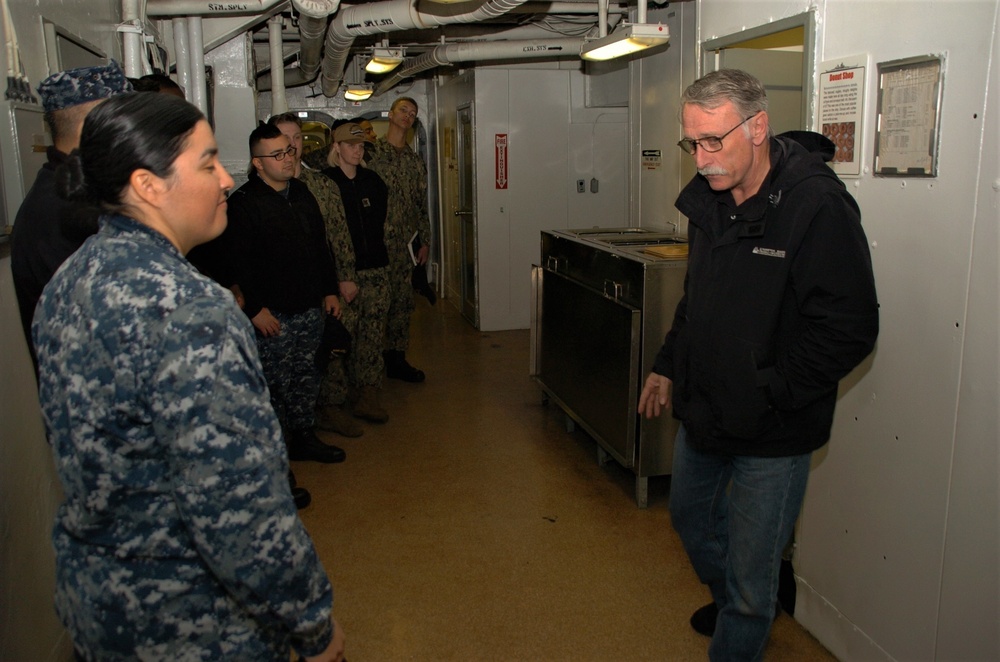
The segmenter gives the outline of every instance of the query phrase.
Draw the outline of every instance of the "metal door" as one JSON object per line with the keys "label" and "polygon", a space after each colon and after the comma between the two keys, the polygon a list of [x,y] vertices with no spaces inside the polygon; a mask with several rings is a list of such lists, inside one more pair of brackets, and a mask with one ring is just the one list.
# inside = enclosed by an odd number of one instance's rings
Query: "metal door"
{"label": "metal door", "polygon": [[533,370],[536,379],[564,411],[579,424],[621,465],[630,469],[636,466],[636,425],[639,418],[636,409],[638,395],[642,310],[614,298],[612,282],[608,292],[598,291],[551,269],[535,267],[536,326],[532,335],[538,345],[535,349]]}
{"label": "metal door", "polygon": [[474,131],[472,105],[459,107],[457,115],[458,127],[458,208],[455,213],[460,219],[461,253],[461,291],[462,301],[461,310],[464,317],[478,329],[479,325],[476,230],[475,214]]}

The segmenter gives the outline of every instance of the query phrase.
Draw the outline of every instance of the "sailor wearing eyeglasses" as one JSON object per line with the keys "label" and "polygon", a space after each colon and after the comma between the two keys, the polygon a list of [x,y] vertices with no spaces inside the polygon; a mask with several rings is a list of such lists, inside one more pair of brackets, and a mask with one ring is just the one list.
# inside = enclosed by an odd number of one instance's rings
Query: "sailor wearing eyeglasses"
{"label": "sailor wearing eyeglasses", "polygon": [[819,134],[802,131],[773,137],[770,130],[765,89],[756,78],[739,70],[721,70],[699,79],[682,94],[682,149],[693,157],[698,173],[679,195],[675,206],[689,221],[689,259],[684,294],[640,396],[639,413],[652,418],[671,408],[681,423],[675,443],[670,505],[672,522],[701,581],[708,587],[713,602],[695,611],[690,623],[697,632],[712,637],[708,656],[713,660],[760,660],[775,616],[780,562],[801,506],[813,452],[829,440],[839,381],[873,350],[878,330],[878,307],[870,255],[857,204],[825,162],[834,154],[833,143]]}
{"label": "sailor wearing eyeglasses", "polygon": [[333,463],[345,460],[344,450],[319,440],[315,432],[315,408],[319,383],[314,360],[323,334],[324,314],[340,315],[337,278],[334,260],[327,243],[323,216],[318,203],[305,184],[295,178],[296,149],[278,127],[271,124],[261,124],[249,136],[251,167],[247,182],[229,196],[228,227],[222,238],[231,261],[231,279],[240,286],[244,299],[243,310],[255,326],[258,349],[273,404],[283,429],[290,459]]}

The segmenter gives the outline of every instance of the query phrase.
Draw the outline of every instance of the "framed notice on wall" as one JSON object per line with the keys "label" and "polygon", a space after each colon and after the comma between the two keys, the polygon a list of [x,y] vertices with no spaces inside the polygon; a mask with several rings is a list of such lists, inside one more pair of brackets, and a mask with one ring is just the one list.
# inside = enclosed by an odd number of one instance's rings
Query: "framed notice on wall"
{"label": "framed notice on wall", "polygon": [[884,176],[911,177],[937,177],[937,165],[940,113],[943,91],[943,56],[924,56],[878,64],[878,103],[874,160],[874,174]]}
{"label": "framed notice on wall", "polygon": [[829,164],[840,176],[860,176],[862,153],[861,145],[863,132],[865,80],[867,56],[857,57],[823,63],[820,77],[819,112],[821,133],[835,144],[835,153]]}

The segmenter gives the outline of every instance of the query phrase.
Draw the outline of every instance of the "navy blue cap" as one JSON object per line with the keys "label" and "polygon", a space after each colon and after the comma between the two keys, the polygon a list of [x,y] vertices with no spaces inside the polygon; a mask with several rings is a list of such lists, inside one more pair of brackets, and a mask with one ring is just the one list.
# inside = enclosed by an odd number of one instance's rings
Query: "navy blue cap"
{"label": "navy blue cap", "polygon": [[37,87],[45,112],[61,110],[84,103],[108,98],[119,94],[134,91],[118,63],[111,59],[108,65],[84,67],[56,73],[43,80]]}

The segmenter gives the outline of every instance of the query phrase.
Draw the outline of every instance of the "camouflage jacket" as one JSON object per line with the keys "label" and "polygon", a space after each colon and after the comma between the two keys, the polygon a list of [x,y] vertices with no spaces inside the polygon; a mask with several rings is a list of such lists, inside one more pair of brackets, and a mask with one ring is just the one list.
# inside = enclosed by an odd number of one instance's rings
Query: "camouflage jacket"
{"label": "camouflage jacket", "polygon": [[53,536],[57,558],[56,607],[76,646],[87,659],[287,660],[291,645],[303,655],[317,655],[331,640],[332,589],[290,495],[286,451],[261,368],[251,325],[224,288],[198,273],[164,236],[125,216],[103,216],[100,229],[63,266],[45,289],[32,327],[40,368],[40,403],[65,498],[57,513]]}
{"label": "camouflage jacket", "polygon": [[385,234],[386,244],[390,252],[390,260],[409,259],[406,245],[415,232],[419,234],[421,245],[430,245],[430,222],[428,212],[428,190],[426,169],[422,160],[408,145],[400,151],[381,136],[371,149],[366,151],[366,160],[369,168],[381,176],[389,190],[389,208]]}
{"label": "camouflage jacket", "polygon": [[[343,197],[340,191],[340,187],[330,174],[339,169],[329,168],[320,173],[303,167],[298,176],[309,188],[323,212],[323,220],[326,225],[326,236],[337,264],[337,276],[340,281],[358,281],[358,258],[354,246],[355,239],[351,232]],[[370,262],[374,258],[377,263],[381,259],[381,264],[385,264],[385,254],[381,246],[375,245],[367,256]],[[359,175],[369,174],[372,179],[377,180],[381,191],[385,195],[384,185],[378,177],[365,172],[366,168],[358,168]],[[385,234],[381,231],[375,231],[374,242],[385,242]],[[388,232],[387,222],[383,226],[383,232]],[[355,217],[354,222],[360,221]]]}
{"label": "camouflage jacket", "polygon": [[326,236],[336,262],[337,276],[339,281],[357,281],[356,266],[353,245],[346,218],[346,214],[338,186],[331,178],[319,171],[303,166],[298,177],[305,184],[316,199],[322,211],[326,230]]}

